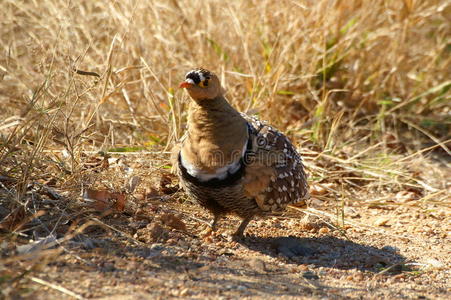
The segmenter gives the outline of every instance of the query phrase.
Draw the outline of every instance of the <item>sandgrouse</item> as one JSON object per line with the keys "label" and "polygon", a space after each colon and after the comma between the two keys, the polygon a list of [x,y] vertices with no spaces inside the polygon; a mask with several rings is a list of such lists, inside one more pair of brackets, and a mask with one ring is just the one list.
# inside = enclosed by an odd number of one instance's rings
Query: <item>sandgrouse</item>
{"label": "sandgrouse", "polygon": [[188,107],[188,129],[181,142],[173,151],[174,166],[182,186],[188,195],[213,214],[212,230],[216,230],[217,222],[221,216],[231,213],[240,216],[243,220],[234,235],[235,238],[241,238],[246,227],[253,217],[283,211],[288,204],[295,203],[308,197],[308,186],[301,158],[288,138],[274,128],[254,118],[238,112],[229,104],[223,95],[224,91],[217,76],[208,70],[200,68],[188,72],[179,87],[186,89],[193,100]]}

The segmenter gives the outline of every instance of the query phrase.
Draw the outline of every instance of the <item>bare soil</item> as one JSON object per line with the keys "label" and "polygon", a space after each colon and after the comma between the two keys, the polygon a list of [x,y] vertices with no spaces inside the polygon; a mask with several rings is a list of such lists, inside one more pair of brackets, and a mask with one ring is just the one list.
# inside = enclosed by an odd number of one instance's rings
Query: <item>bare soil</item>
{"label": "bare soil", "polygon": [[[37,219],[40,223],[31,223],[17,235],[2,233],[0,275],[3,297],[15,299],[63,299],[67,298],[124,299],[159,299],[176,298],[199,299],[321,299],[361,299],[450,299],[450,221],[451,209],[431,201],[420,203],[406,193],[389,193],[361,196],[365,201],[348,201],[341,203],[320,200],[321,196],[313,197],[308,209],[292,208],[282,215],[252,220],[246,231],[247,235],[243,240],[235,241],[229,236],[239,224],[237,217],[231,216],[222,220],[218,232],[211,232],[207,223],[212,219],[210,215],[171,186],[172,178],[164,171],[152,175],[160,179],[146,177],[133,195],[128,195],[126,207],[123,211],[107,210],[99,211],[99,207],[83,205],[84,197],[55,189],[53,194],[37,189],[32,192],[37,208],[45,213]],[[59,192],[62,198],[53,199]],[[2,198],[7,196],[2,189]]]}

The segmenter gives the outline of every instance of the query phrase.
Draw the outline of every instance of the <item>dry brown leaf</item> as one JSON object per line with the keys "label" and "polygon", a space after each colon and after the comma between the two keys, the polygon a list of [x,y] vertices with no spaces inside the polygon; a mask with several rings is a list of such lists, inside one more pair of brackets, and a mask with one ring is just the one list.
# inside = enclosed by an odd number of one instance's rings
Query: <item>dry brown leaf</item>
{"label": "dry brown leaf", "polygon": [[163,193],[167,195],[172,194],[178,191],[179,187],[178,186],[173,184],[173,180],[175,177],[173,174],[169,173],[161,173],[160,181],[159,186],[159,190]]}
{"label": "dry brown leaf", "polygon": [[295,203],[289,205],[292,206],[300,208],[307,208],[307,204],[305,199],[303,199]]}
{"label": "dry brown leaf", "polygon": [[109,157],[108,155],[92,156],[88,156],[84,154],[82,154],[82,158],[85,157],[85,161],[83,161],[82,165],[82,169],[86,170],[89,169],[93,169],[98,172],[109,168],[109,163],[108,159]]}
{"label": "dry brown leaf", "polygon": [[110,209],[116,210],[116,211],[120,212],[124,211],[127,199],[125,193],[114,192],[110,192],[106,190],[102,190],[86,189],[83,197],[94,201],[91,206],[98,211],[104,211]]}
{"label": "dry brown leaf", "polygon": [[115,198],[116,202],[115,201],[114,209],[119,212],[123,212],[125,209],[125,207],[127,199],[125,194],[123,193],[114,193]]}
{"label": "dry brown leaf", "polygon": [[149,187],[145,189],[145,191],[141,194],[139,194],[135,196],[137,199],[145,201],[147,200],[158,199],[162,196],[161,195],[157,189],[152,187]]}
{"label": "dry brown leaf", "polygon": [[328,193],[327,189],[320,185],[314,184],[310,187],[310,192],[309,190],[310,195],[323,195]]}

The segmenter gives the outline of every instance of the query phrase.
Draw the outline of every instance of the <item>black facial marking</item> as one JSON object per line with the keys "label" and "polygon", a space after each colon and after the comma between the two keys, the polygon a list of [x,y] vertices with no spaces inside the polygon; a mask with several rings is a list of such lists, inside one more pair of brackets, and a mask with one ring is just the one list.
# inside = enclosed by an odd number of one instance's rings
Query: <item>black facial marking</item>
{"label": "black facial marking", "polygon": [[200,82],[200,77],[197,71],[193,71],[189,72],[186,76],[186,79],[191,79],[196,83],[194,84],[199,84]]}
{"label": "black facial marking", "polygon": [[206,79],[204,83],[205,86],[208,86],[208,80],[210,79],[210,75],[211,75],[209,71],[201,68],[191,71],[187,74],[186,75],[186,79],[191,79],[196,83],[194,84],[199,84],[201,80],[200,79],[200,74]]}

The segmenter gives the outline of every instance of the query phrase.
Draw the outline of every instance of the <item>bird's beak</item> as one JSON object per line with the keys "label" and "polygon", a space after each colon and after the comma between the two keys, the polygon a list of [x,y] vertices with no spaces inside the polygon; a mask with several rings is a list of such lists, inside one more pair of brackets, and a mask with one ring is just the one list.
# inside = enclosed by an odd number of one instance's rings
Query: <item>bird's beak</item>
{"label": "bird's beak", "polygon": [[184,81],[180,83],[179,88],[188,88],[192,86],[193,86],[193,84],[186,81]]}

